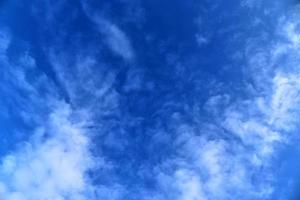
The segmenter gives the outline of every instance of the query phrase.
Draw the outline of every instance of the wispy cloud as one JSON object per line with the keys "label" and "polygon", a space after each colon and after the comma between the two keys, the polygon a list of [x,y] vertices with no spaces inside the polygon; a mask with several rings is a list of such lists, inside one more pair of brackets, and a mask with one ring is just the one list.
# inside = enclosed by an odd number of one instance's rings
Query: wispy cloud
{"label": "wispy cloud", "polygon": [[[89,128],[93,123],[93,115],[88,113],[91,113],[90,107],[80,107],[75,103],[71,105],[65,101],[59,93],[51,78],[47,76],[36,66],[34,58],[29,55],[26,51],[16,58],[15,62],[11,63],[7,56],[6,50],[9,46],[10,42],[10,35],[4,32],[1,43],[1,65],[7,69],[1,75],[1,94],[12,100],[10,105],[7,103],[11,101],[0,101],[1,106],[13,106],[13,112],[18,112],[18,115],[21,119],[31,129],[23,129],[19,128],[18,132],[23,132],[29,136],[14,149],[1,157],[0,164],[0,198],[10,200],[29,200],[52,199],[58,200],[67,199],[87,200],[96,199],[100,197],[114,199],[118,199],[123,187],[116,185],[96,187],[89,173],[100,168],[103,170],[109,166],[102,157],[93,155],[92,152],[93,145],[90,141],[93,131]],[[2,134],[7,135],[9,133],[2,129]],[[103,92],[99,91],[97,95],[103,96]],[[35,77],[30,76],[34,69]],[[69,88],[75,88],[71,84]],[[77,95],[73,93],[72,98]],[[75,89],[71,92],[78,92]],[[12,112],[7,115],[12,116]]]}
{"label": "wispy cloud", "polygon": [[112,52],[119,56],[121,56],[124,60],[128,61],[132,61],[134,59],[135,55],[133,48],[129,39],[125,32],[120,29],[115,23],[113,23],[107,19],[98,14],[97,13],[97,12],[86,3],[82,3],[85,12],[88,18],[95,24],[96,28],[103,37],[104,35],[104,40]]}
{"label": "wispy cloud", "polygon": [[[168,53],[168,48],[160,52],[153,52],[153,58],[170,58],[170,65],[175,65],[176,74],[167,68],[160,71],[160,65],[152,71],[147,69],[126,68],[121,71],[107,60],[102,60],[97,47],[99,40],[85,42],[85,31],[71,38],[67,37],[70,31],[63,29],[60,34],[48,43],[40,42],[47,61],[53,70],[57,84],[53,84],[53,77],[44,73],[43,68],[38,66],[34,56],[30,52],[20,48],[11,60],[8,53],[13,35],[0,31],[0,64],[6,69],[0,72],[0,94],[6,97],[0,99],[0,117],[7,118],[13,115],[17,115],[27,128],[16,130],[29,136],[0,158],[0,199],[15,200],[43,200],[47,199],[62,200],[68,199],[81,200],[107,199],[111,200],[128,199],[163,200],[188,200],[269,199],[274,192],[276,180],[274,163],[281,150],[286,147],[299,129],[300,78],[299,63],[300,37],[296,17],[276,15],[277,28],[268,27],[264,30],[264,17],[269,16],[272,9],[263,9],[251,22],[249,35],[239,32],[240,25],[219,28],[220,18],[200,24],[201,33],[192,33],[195,43],[201,46],[212,43],[211,48],[217,51],[222,47],[226,53],[233,54],[220,61],[222,65],[230,60],[227,64],[242,67],[239,85],[235,85],[213,75],[208,78],[202,78],[209,73],[200,74],[196,53],[193,49],[181,51],[182,55],[174,55],[174,60]],[[82,3],[85,14],[93,27],[89,30],[103,38],[103,42],[111,52],[127,62],[133,62],[137,56],[125,28],[121,28],[122,21],[113,21],[97,12],[86,3]],[[58,19],[57,15],[68,5],[63,2],[45,12],[44,27],[56,27]],[[255,0],[242,1],[242,13],[246,9],[258,11],[263,5]],[[82,16],[81,7],[76,5],[70,21],[59,23],[61,27]],[[210,16],[224,4],[217,2],[202,11]],[[68,98],[59,92],[60,85],[64,89]],[[205,51],[200,63],[207,63]],[[221,15],[228,20],[227,11]],[[216,78],[209,83],[205,82],[211,77]],[[144,57],[152,57],[152,51]],[[209,61],[219,57],[210,56]],[[42,9],[36,11],[39,16]],[[230,75],[224,79],[234,78]],[[8,133],[1,129],[4,135]],[[47,8],[51,5],[48,0]],[[72,39],[72,46],[68,45]],[[235,93],[236,87],[240,91]],[[189,66],[182,65],[187,62]]]}
{"label": "wispy cloud", "polygon": [[122,57],[126,60],[130,60],[134,59],[134,53],[131,45],[129,40],[125,34],[119,27],[114,24],[113,24],[106,20],[102,19],[97,19],[99,20],[95,20],[95,21],[99,27],[99,29],[104,35],[107,41],[107,43],[111,50],[118,55]]}
{"label": "wispy cloud", "polygon": [[[162,191],[175,190],[177,194],[174,199],[182,200],[191,199],[195,200],[224,199],[269,199],[274,192],[276,183],[273,166],[274,160],[279,154],[281,149],[294,137],[298,127],[300,112],[298,106],[300,102],[300,94],[299,69],[295,66],[299,64],[299,54],[295,52],[299,47],[298,34],[295,29],[296,24],[288,16],[277,30],[278,37],[277,42],[266,45],[258,43],[250,44],[253,51],[246,58],[249,64],[245,70],[255,82],[255,90],[250,86],[245,88],[250,96],[237,99],[229,94],[222,94],[210,97],[205,105],[205,109],[209,112],[214,119],[214,129],[205,129],[205,123],[195,119],[197,123],[177,122],[177,143],[175,147],[178,152],[177,158],[169,158],[163,165],[168,164],[173,170],[172,174],[162,167],[157,180],[163,185],[169,182],[169,187],[161,187]],[[281,58],[292,53],[291,57],[282,61]],[[276,64],[281,66],[275,68]]]}

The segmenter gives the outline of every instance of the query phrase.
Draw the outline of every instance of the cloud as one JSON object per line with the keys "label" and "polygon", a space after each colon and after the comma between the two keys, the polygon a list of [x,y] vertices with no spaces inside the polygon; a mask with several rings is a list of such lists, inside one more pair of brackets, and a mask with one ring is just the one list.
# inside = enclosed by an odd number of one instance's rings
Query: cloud
{"label": "cloud", "polygon": [[[15,110],[10,111],[10,118],[18,111],[18,115],[25,124],[33,128],[28,130],[19,128],[18,132],[24,131],[28,136],[29,139],[19,144],[17,150],[14,150],[1,158],[0,171],[0,198],[10,200],[27,200],[53,199],[57,200],[69,198],[81,200],[86,199],[91,199],[93,185],[90,181],[86,173],[94,167],[95,159],[90,153],[89,144],[89,140],[86,135],[86,131],[83,127],[85,120],[77,116],[77,120],[74,120],[75,114],[69,105],[59,99],[53,83],[36,67],[34,59],[26,52],[15,60],[14,64],[10,63],[5,51],[9,47],[10,41],[10,36],[5,32],[1,32],[1,63],[5,70],[1,75],[1,94],[12,100],[11,105],[6,101],[1,101],[0,103],[5,106],[12,106]],[[36,77],[32,78],[29,75],[32,70],[36,71]],[[8,133],[3,130],[4,137]]]}
{"label": "cloud", "polygon": [[178,170],[175,175],[176,179],[176,186],[181,189],[180,190],[179,198],[183,200],[206,200],[205,194],[204,194],[201,181],[198,180],[199,177],[194,174],[193,175],[193,171],[183,170]]}
{"label": "cloud", "polygon": [[125,34],[120,28],[106,20],[101,19],[96,22],[99,27],[100,31],[105,35],[107,41],[106,41],[111,50],[118,55],[122,57],[126,60],[132,60],[134,57],[134,53],[131,45],[129,40]]}
{"label": "cloud", "polygon": [[73,55],[74,52],[65,51],[61,50],[57,51],[54,50],[49,52],[49,60],[53,67],[56,73],[60,83],[65,89],[70,99],[72,105],[90,111],[98,110],[100,112],[90,112],[91,117],[99,123],[103,122],[97,121],[101,116],[108,115],[118,115],[119,111],[119,95],[113,86],[116,78],[114,71],[108,70],[106,66],[100,62],[96,60],[96,58],[93,54],[85,53],[78,51]]}
{"label": "cloud", "polygon": [[209,43],[209,39],[206,37],[202,35],[198,34],[195,35],[195,36],[197,44],[200,46],[207,45],[205,44]]}
{"label": "cloud", "polygon": [[104,40],[112,52],[121,57],[125,60],[127,61],[131,61],[134,59],[135,55],[133,48],[129,39],[127,35],[115,24],[96,13],[96,11],[90,7],[91,6],[86,3],[82,3],[85,12],[88,18],[95,24],[98,31],[104,36]]}
{"label": "cloud", "polygon": [[30,142],[22,144],[19,150],[10,154],[2,159],[2,163],[0,169],[0,182],[1,187],[0,196],[5,199],[10,200],[22,199],[23,200],[30,199],[34,200],[43,199],[64,199],[68,198],[81,200],[88,198],[93,189],[92,185],[87,177],[87,173],[94,165],[94,159],[89,152],[89,140],[85,135],[85,131],[82,127],[83,121],[74,122],[70,119],[73,115],[69,105],[59,102],[54,107],[52,112],[43,127],[38,127]]}
{"label": "cloud", "polygon": [[297,124],[297,117],[300,110],[297,105],[300,103],[300,80],[299,74],[293,74],[285,75],[279,72],[273,79],[273,92],[270,104],[270,110],[268,114],[269,119],[268,124],[272,125],[275,128],[283,130],[288,131],[295,129],[295,125]]}
{"label": "cloud", "polygon": [[[27,51],[20,50],[20,54],[11,62],[6,52],[9,47],[11,36],[5,32],[0,35],[2,39],[0,62],[5,69],[0,76],[1,83],[0,90],[1,94],[7,98],[0,100],[0,107],[11,108],[6,117],[10,119],[16,116],[26,127],[15,124],[18,134],[27,136],[20,141],[15,139],[16,147],[6,151],[6,155],[2,155],[0,162],[0,198],[10,200],[38,200],[45,199],[62,200],[67,199],[82,200],[104,198],[119,199],[123,189],[117,183],[107,184],[100,181],[101,185],[96,185],[90,173],[98,171],[109,173],[113,176],[111,164],[106,163],[101,155],[92,154],[94,146],[90,139],[95,133],[89,127],[94,125],[93,110],[95,104],[88,106],[80,106],[79,101],[71,100],[72,105],[63,99],[52,79],[48,76],[36,65],[35,60]],[[59,66],[63,68],[56,71],[61,78],[67,77],[61,82],[70,88],[71,97],[75,98],[81,92],[75,89],[74,74],[66,77],[63,69],[68,69],[63,61],[59,59]],[[101,98],[109,104],[114,97],[106,94],[109,87],[100,91],[96,92],[97,87],[103,84],[93,82],[89,83],[94,88],[88,88],[88,92],[94,92],[91,98]],[[80,61],[80,72],[86,72],[91,77],[90,67],[94,63],[89,59]],[[9,139],[14,139],[10,131],[2,130],[3,136]],[[110,105],[100,104],[104,113]],[[87,80],[85,74],[83,73],[78,77],[83,81]],[[113,76],[104,83],[108,84]],[[0,120],[4,120],[2,116]]]}
{"label": "cloud", "polygon": [[[252,80],[241,80],[245,85],[242,95],[230,93],[232,88],[222,94],[220,90],[207,93],[212,94],[203,105],[191,87],[191,99],[187,98],[179,83],[170,89],[179,88],[175,95],[162,85],[158,88],[148,87],[151,93],[147,94],[145,80],[152,78],[152,74],[146,76],[142,71],[130,70],[124,74],[125,84],[116,89],[119,73],[99,61],[95,48],[82,50],[66,49],[51,46],[47,56],[61,85],[65,88],[69,101],[61,95],[50,77],[37,67],[34,58],[26,51],[12,64],[6,56],[6,51],[10,45],[9,34],[0,34],[0,46],[1,64],[6,67],[5,72],[0,74],[1,81],[0,92],[11,100],[15,112],[19,112],[24,122],[31,125],[30,130],[20,129],[30,136],[16,148],[1,158],[0,171],[0,197],[9,200],[38,200],[45,199],[64,200],[123,199],[127,197],[151,200],[169,199],[186,200],[268,199],[274,191],[275,174],[274,160],[281,148],[289,142],[298,128],[300,88],[298,64],[299,36],[296,23],[284,18],[278,28],[283,37],[270,43],[267,35],[240,39],[247,44],[242,53],[245,63],[244,76]],[[135,54],[128,36],[118,25],[97,14],[85,4],[84,11],[104,38],[107,45],[112,52],[127,61],[134,60]],[[151,121],[141,120],[146,126],[141,127],[122,106],[127,104],[120,95],[134,93],[139,93],[141,89],[148,96],[156,96],[155,89],[167,92],[168,102],[155,102],[155,107],[164,107],[151,117]],[[102,149],[105,145],[118,147],[113,162],[109,163],[110,152]],[[133,163],[117,166],[121,172],[115,173],[114,164],[126,163],[117,159],[122,155],[122,159],[137,158]],[[205,35],[195,34],[198,44],[203,45],[209,42]],[[142,130],[143,136],[126,133],[138,128]],[[189,86],[194,86],[193,78],[198,74],[193,72],[193,76],[184,79],[188,80]],[[256,8],[253,1],[243,1],[246,7]],[[54,23],[54,15],[50,14],[49,23]],[[100,141],[94,140],[94,134],[100,135]],[[95,151],[103,153],[106,157],[91,153]],[[111,127],[117,126],[122,134]],[[54,13],[59,12],[59,4],[56,11],[49,11]],[[152,130],[152,125],[156,126],[158,130]],[[222,87],[227,83],[218,82]],[[148,159],[134,157],[144,156]],[[178,101],[175,97],[180,96]]]}
{"label": "cloud", "polygon": [[8,33],[4,31],[1,31],[0,36],[0,51],[1,55],[5,54],[5,52],[7,49],[9,45],[10,41],[10,37]]}
{"label": "cloud", "polygon": [[[256,81],[247,83],[245,89],[246,97],[235,96],[229,93],[215,95],[210,97],[204,106],[210,117],[209,122],[197,119],[198,115],[191,110],[194,122],[178,121],[173,126],[176,131],[176,138],[175,147],[178,156],[167,159],[160,167],[158,175],[158,182],[162,185],[169,185],[169,187],[161,186],[161,190],[165,192],[169,190],[176,194],[172,199],[182,200],[189,199],[201,200],[212,199],[216,200],[233,199],[270,199],[276,188],[277,161],[282,149],[287,147],[290,141],[295,137],[295,133],[299,130],[299,121],[300,111],[298,107],[300,101],[299,62],[299,45],[297,29],[297,23],[286,16],[276,30],[275,42],[262,43],[260,38],[246,38],[249,42],[245,48],[247,68],[245,68],[245,72],[250,79]],[[209,123],[213,124],[214,128],[209,128]],[[168,165],[167,169],[163,166]]]}

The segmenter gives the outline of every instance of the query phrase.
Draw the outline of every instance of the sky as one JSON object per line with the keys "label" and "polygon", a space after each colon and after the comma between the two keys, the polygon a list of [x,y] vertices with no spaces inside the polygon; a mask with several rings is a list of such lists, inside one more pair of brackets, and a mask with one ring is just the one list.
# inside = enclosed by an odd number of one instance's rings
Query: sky
{"label": "sky", "polygon": [[300,1],[296,0],[165,0],[22,0],[0,0],[0,200],[238,200],[300,200],[300,135]]}

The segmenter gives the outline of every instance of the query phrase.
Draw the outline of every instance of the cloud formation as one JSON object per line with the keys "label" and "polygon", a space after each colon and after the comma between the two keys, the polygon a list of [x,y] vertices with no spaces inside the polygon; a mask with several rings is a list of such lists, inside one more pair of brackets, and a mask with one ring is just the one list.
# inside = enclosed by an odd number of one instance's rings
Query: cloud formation
{"label": "cloud formation", "polygon": [[[28,135],[27,139],[19,144],[6,155],[1,157],[0,172],[0,198],[10,200],[32,200],[51,199],[55,200],[72,199],[80,200],[95,199],[99,192],[88,175],[88,173],[97,168],[102,166],[103,162],[100,157],[96,159],[91,152],[91,145],[86,126],[90,124],[89,118],[83,110],[76,109],[59,97],[56,86],[52,82],[43,72],[38,69],[33,58],[29,56],[26,52],[21,54],[19,58],[18,64],[10,62],[7,56],[11,35],[5,32],[1,32],[1,63],[6,69],[1,76],[1,81],[6,87],[1,87],[1,93],[10,99],[14,98],[14,106],[21,118],[23,122],[30,125],[30,130],[18,128],[18,132],[23,132]],[[37,76],[32,79],[29,75],[34,69]],[[4,136],[10,133],[2,130]],[[10,106],[5,102],[0,102],[6,106]],[[14,114],[10,112],[10,117]]]}
{"label": "cloud formation", "polygon": [[[144,23],[135,28],[143,34],[138,40],[140,44],[133,48],[134,37],[127,29],[128,24],[139,21],[127,8],[119,15],[130,15],[128,20],[117,20],[102,10],[122,9],[127,1],[113,1],[97,5],[96,1],[69,4],[65,2],[57,3],[52,9],[50,0],[45,5],[45,16],[40,13],[42,7],[34,6],[37,26],[42,39],[38,37],[20,44],[18,36],[4,31],[0,32],[0,63],[5,69],[0,74],[0,94],[7,98],[0,99],[0,122],[15,122],[2,129],[5,138],[9,138],[17,144],[10,146],[0,160],[0,199],[15,200],[88,200],[100,199],[191,200],[271,199],[276,192],[281,151],[291,143],[299,129],[300,77],[299,65],[300,61],[299,50],[300,45],[299,24],[296,14],[286,15],[280,12],[279,3],[271,7],[255,0],[246,0],[238,3],[232,7],[220,1],[209,4],[176,3],[176,8],[183,7],[181,13],[189,16],[176,16],[176,12],[164,12],[169,4],[160,11],[155,3],[142,3]],[[201,9],[201,16],[193,16],[193,11],[184,9],[192,7]],[[187,30],[182,31],[177,25],[186,23]],[[233,24],[226,24],[238,16],[240,20]],[[63,10],[72,10],[71,15],[66,16]]]}
{"label": "cloud formation", "polygon": [[4,157],[0,169],[1,185],[0,194],[1,198],[9,200],[24,200],[53,199],[57,200],[69,198],[81,200],[92,199],[92,193],[94,189],[86,173],[94,167],[94,159],[89,152],[89,140],[85,135],[85,131],[82,127],[82,121],[74,122],[70,119],[72,114],[70,106],[59,101],[54,107],[53,110],[44,126],[36,129],[31,141],[20,145],[20,149]]}
{"label": "cloud formation", "polygon": [[[283,147],[287,145],[291,139],[295,137],[295,131],[298,130],[300,94],[299,70],[295,65],[299,64],[299,56],[296,51],[299,47],[298,34],[295,30],[295,21],[287,16],[278,27],[277,34],[283,36],[285,40],[278,38],[276,42],[266,45],[257,43],[251,44],[251,48],[256,49],[247,58],[249,62],[245,73],[251,72],[250,76],[254,81],[254,90],[249,82],[246,89],[250,97],[236,100],[234,96],[227,94],[219,95],[210,97],[205,105],[205,109],[214,117],[214,129],[203,128],[203,123],[190,124],[182,123],[177,130],[177,146],[178,158],[166,160],[170,168],[174,169],[172,173],[162,167],[158,176],[158,181],[163,185],[170,183],[170,187],[161,186],[162,191],[174,190],[178,192],[174,199],[183,200],[190,199],[194,200],[255,199],[270,199],[276,188],[275,170],[273,164]],[[295,54],[282,62],[281,58],[295,51]],[[275,68],[276,64],[281,66]]]}
{"label": "cloud formation", "polygon": [[96,28],[99,32],[104,37],[104,41],[108,46],[113,53],[121,57],[126,61],[131,61],[134,59],[135,55],[132,45],[128,37],[118,26],[102,16],[98,14],[96,10],[86,3],[82,3],[82,5],[87,16],[91,21],[91,22],[95,24]]}

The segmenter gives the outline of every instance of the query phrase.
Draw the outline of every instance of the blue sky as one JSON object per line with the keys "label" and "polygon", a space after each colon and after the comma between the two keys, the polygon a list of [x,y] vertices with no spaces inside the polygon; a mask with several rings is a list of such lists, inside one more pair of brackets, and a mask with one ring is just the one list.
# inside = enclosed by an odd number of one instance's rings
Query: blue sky
{"label": "blue sky", "polygon": [[262,1],[258,0],[203,1],[119,0],[100,1],[96,0],[25,0],[2,0],[0,4],[0,156],[0,200],[193,200],[298,200],[300,183],[299,163],[300,81],[300,3],[295,0]]}

